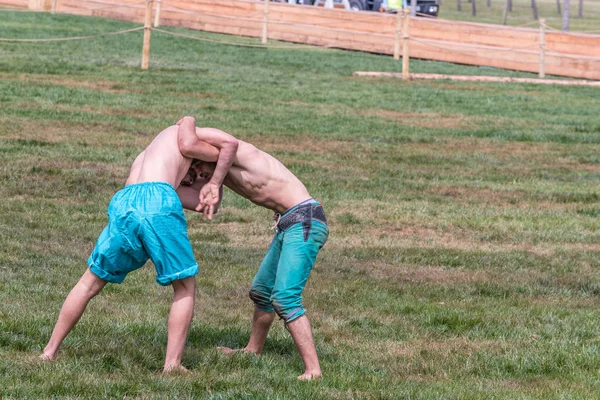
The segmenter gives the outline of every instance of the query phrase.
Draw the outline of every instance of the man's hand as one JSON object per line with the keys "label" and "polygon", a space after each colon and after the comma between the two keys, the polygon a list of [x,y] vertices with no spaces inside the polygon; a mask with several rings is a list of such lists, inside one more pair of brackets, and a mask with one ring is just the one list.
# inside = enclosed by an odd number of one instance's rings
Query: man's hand
{"label": "man's hand", "polygon": [[207,219],[212,220],[215,208],[219,203],[221,199],[221,186],[213,183],[209,182],[202,187],[199,193],[199,200],[200,202],[196,208],[197,211],[203,213],[202,219]]}

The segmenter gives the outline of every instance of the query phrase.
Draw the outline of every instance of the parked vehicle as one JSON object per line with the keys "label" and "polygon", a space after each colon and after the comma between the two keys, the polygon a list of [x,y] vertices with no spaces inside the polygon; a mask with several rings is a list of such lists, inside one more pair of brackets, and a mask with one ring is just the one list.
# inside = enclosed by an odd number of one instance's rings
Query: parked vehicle
{"label": "parked vehicle", "polygon": [[[403,7],[406,8],[410,7],[410,0],[348,0],[349,5],[351,10],[358,11],[390,12],[394,13]],[[439,13],[439,7],[438,0],[417,0],[416,5],[416,10],[417,14],[425,14],[433,17],[437,17]],[[324,4],[324,0],[296,0],[298,4],[314,5],[321,6]],[[333,8],[345,8],[343,0],[333,0]]]}
{"label": "parked vehicle", "polygon": [[[422,14],[429,15],[427,16],[437,17],[439,13],[439,7],[438,0],[416,0],[416,10],[417,15]],[[410,0],[384,0],[387,4],[387,10],[391,12],[395,12],[402,7],[406,8],[410,8]]]}

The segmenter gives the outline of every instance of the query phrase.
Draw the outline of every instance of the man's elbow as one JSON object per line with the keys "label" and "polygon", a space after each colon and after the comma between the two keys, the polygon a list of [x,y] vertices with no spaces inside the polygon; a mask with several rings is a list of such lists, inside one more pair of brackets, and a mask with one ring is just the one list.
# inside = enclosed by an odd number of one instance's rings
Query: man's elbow
{"label": "man's elbow", "polygon": [[196,143],[193,142],[196,140],[192,140],[189,138],[180,136],[178,139],[179,152],[180,150],[181,154],[187,157],[192,158],[194,157],[194,151]]}
{"label": "man's elbow", "polygon": [[229,137],[226,142],[226,146],[230,149],[235,153],[237,150],[239,145],[239,141],[235,138],[233,137]]}

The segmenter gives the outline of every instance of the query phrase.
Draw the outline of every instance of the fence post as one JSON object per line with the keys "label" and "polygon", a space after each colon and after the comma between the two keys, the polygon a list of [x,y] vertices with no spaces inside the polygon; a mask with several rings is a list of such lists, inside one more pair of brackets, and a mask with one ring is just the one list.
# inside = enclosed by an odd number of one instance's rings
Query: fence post
{"label": "fence post", "polygon": [[270,0],[264,0],[264,13],[263,28],[261,44],[267,44],[268,38],[268,24],[269,4]]}
{"label": "fence post", "polygon": [[152,4],[153,0],[146,0],[146,8],[144,28],[143,46],[142,63],[141,68],[146,71],[148,68],[150,45],[152,10]]}
{"label": "fence post", "polygon": [[154,23],[154,27],[158,27],[160,22],[160,16],[162,0],[155,0],[156,6]]}
{"label": "fence post", "polygon": [[402,79],[409,79],[409,32],[410,14],[403,9],[404,19],[404,25],[403,44],[402,67]]}
{"label": "fence post", "polygon": [[51,7],[51,14],[54,14],[56,11],[57,5],[57,1],[59,0],[52,0]]}
{"label": "fence post", "polygon": [[402,22],[404,11],[402,10],[403,11],[398,10],[397,12],[396,25],[396,33],[394,47],[394,52],[393,59],[395,60],[399,60],[400,56],[400,47],[402,36]]}
{"label": "fence post", "polygon": [[545,78],[545,50],[546,44],[545,33],[546,27],[545,23],[545,19],[540,19],[540,46],[539,69],[539,78]]}

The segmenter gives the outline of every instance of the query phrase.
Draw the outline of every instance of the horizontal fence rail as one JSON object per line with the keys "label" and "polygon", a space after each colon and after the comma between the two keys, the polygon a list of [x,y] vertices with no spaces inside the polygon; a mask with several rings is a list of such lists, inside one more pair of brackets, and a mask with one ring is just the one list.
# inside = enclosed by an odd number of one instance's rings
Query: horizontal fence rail
{"label": "horizontal fence rail", "polygon": [[[256,0],[163,0],[156,3],[154,25],[177,27],[243,36],[277,40],[393,55],[399,40],[410,40],[409,57],[507,69],[578,78],[600,80],[600,35],[565,33],[550,30],[541,22],[540,29],[473,23],[414,17],[410,19],[410,34],[407,38],[397,32],[403,32],[404,21],[394,15],[371,12],[360,12],[278,3],[267,3]],[[104,17],[141,23],[145,21],[146,4],[143,0],[0,0],[0,5],[50,10],[63,13]]]}

